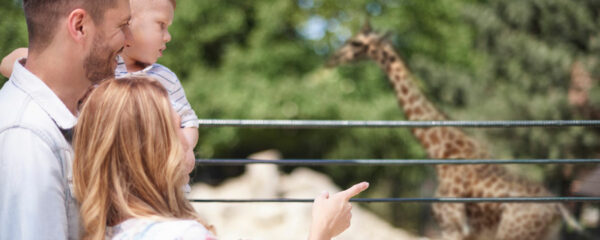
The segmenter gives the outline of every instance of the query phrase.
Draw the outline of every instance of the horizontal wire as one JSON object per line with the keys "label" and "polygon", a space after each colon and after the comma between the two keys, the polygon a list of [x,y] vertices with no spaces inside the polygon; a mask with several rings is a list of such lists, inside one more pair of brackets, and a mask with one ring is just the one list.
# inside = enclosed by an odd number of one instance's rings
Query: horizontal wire
{"label": "horizontal wire", "polygon": [[[442,198],[356,198],[350,199],[350,202],[383,203],[398,203],[396,202],[405,203],[463,203],[486,202],[499,202],[522,203],[542,203],[565,202],[600,202],[600,197],[517,197],[495,198],[450,198],[444,197]],[[210,202],[219,203],[310,203],[314,201],[314,199],[302,198],[295,199],[281,198],[275,199],[189,199],[190,202],[205,203],[212,203]]]}
{"label": "horizontal wire", "polygon": [[273,160],[232,159],[196,159],[196,163],[202,165],[226,165],[230,166],[235,165],[258,164],[292,165],[307,165],[311,166],[334,165],[428,165],[437,165],[442,164],[455,165],[478,164],[570,164],[593,163],[600,163],[600,159],[520,159],[504,160],[482,159],[359,159],[343,160],[321,159],[295,159]]}
{"label": "horizontal wire", "polygon": [[458,127],[481,128],[497,128],[520,127],[600,127],[600,120],[535,120],[531,121],[519,120],[495,121],[361,121],[339,120],[251,120],[229,119],[201,119],[199,122],[200,127],[232,127],[255,128],[348,128],[353,127],[376,128],[389,128],[404,127],[413,128],[436,127]]}
{"label": "horizontal wire", "polygon": [[[390,128],[403,127],[414,128],[437,127],[501,128],[518,127],[600,127],[600,120],[548,120],[526,121],[362,121],[330,120],[247,120],[225,119],[200,119],[199,127],[232,127],[255,128],[347,128],[354,127],[377,128]],[[295,165],[411,165],[436,164],[551,164],[600,163],[600,159],[526,159],[504,160],[482,159],[359,159],[346,160],[312,159],[258,160],[243,159],[197,159],[195,163],[203,165],[235,165],[258,164]],[[354,202],[365,202],[369,203],[384,202],[406,202],[421,203],[425,202],[456,203],[485,202],[512,202],[516,203],[555,202],[600,202],[600,197],[510,197],[508,198],[356,198],[349,201]],[[215,202],[232,203],[307,203],[315,201],[311,199],[288,199],[281,198],[277,199],[189,199],[190,202],[205,203]]]}

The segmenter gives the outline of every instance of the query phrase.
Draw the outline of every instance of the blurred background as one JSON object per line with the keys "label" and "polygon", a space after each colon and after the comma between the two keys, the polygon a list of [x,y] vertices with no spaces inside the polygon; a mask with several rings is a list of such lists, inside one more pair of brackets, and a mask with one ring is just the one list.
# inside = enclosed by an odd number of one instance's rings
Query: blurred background
{"label": "blurred background", "polygon": [[[386,76],[372,61],[330,69],[323,67],[328,57],[369,19],[375,30],[391,33],[390,39],[430,101],[453,120],[554,120],[597,119],[600,107],[600,89],[596,80],[600,73],[600,1],[596,0],[427,0],[228,0],[212,1],[178,0],[173,25],[169,28],[173,38],[159,62],[174,71],[183,83],[187,96],[200,119],[247,119],[404,120]],[[265,149],[277,149],[287,158],[336,159],[380,158],[399,159],[424,159],[425,153],[408,129],[348,129],[282,130],[225,128],[201,128],[196,154],[197,158],[241,158]],[[524,158],[599,158],[599,128],[519,128],[514,129],[466,129],[468,133],[485,144],[494,158],[503,159]],[[362,180],[371,181],[371,189],[359,197],[431,197],[435,187],[435,175],[432,166],[380,167],[320,167],[314,169],[329,175],[338,186],[345,187]],[[593,169],[594,165],[519,165],[508,168],[543,183],[556,195],[572,195],[570,188],[572,180],[585,174],[585,169]],[[430,204],[398,204],[362,204],[393,225],[417,234],[423,233],[432,222]],[[0,0],[0,55],[4,56],[15,48],[27,46],[27,35],[20,0]],[[243,172],[243,167],[199,167],[194,174],[195,181],[216,185]],[[571,83],[574,68],[590,78],[584,85]],[[571,204],[577,216],[577,204]],[[293,168],[281,168],[288,173]],[[7,80],[0,77],[0,85]]]}

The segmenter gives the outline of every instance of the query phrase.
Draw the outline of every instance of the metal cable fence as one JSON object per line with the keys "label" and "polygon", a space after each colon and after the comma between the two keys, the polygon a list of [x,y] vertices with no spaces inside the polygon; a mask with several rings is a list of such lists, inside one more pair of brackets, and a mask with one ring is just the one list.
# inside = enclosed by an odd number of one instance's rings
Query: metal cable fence
{"label": "metal cable fence", "polygon": [[436,165],[440,164],[451,165],[463,165],[486,164],[565,164],[588,163],[600,163],[600,159],[524,159],[504,160],[482,159],[355,159],[351,160],[313,159],[295,159],[273,160],[232,159],[197,159],[195,163],[203,165],[235,165],[258,164],[292,165],[306,165],[313,166],[336,165]]}
{"label": "metal cable fence", "polygon": [[[557,120],[517,121],[368,121],[304,120],[246,120],[224,119],[202,119],[199,127],[206,127],[273,128],[298,129],[331,128],[396,128],[400,127],[409,128],[448,127],[475,128],[506,128],[529,127],[600,127],[600,120]],[[226,166],[254,164],[262,164],[310,166],[341,165],[345,166],[380,165],[441,165],[512,164],[569,164],[600,163],[600,159],[294,159],[272,160],[232,159],[197,159],[196,164],[206,166]],[[517,202],[521,203],[536,202],[548,203],[555,202],[600,202],[600,197],[514,197],[492,198],[457,198],[439,197],[437,198],[355,198],[350,200],[354,202],[379,203],[383,202],[392,203],[466,203],[479,202]],[[224,203],[311,203],[314,199],[292,199],[278,198],[276,199],[188,199],[192,202],[203,203],[215,202]]]}
{"label": "metal cable fence", "polygon": [[[540,202],[544,203],[561,202],[600,202],[600,197],[518,197],[496,198],[453,198],[442,197],[438,198],[354,198],[350,199],[350,202],[381,203],[443,203],[463,203],[486,202],[500,202],[523,203]],[[280,198],[278,199],[190,199],[191,202],[208,203],[214,202],[227,203],[312,203],[315,199],[288,199]]]}
{"label": "metal cable fence", "polygon": [[247,120],[225,119],[204,119],[200,120],[200,127],[230,127],[253,128],[354,128],[358,127],[367,128],[397,128],[401,127],[408,128],[441,127],[483,128],[503,128],[526,127],[600,127],[600,120],[549,120],[527,121],[516,120],[512,121],[360,121],[338,120]]}

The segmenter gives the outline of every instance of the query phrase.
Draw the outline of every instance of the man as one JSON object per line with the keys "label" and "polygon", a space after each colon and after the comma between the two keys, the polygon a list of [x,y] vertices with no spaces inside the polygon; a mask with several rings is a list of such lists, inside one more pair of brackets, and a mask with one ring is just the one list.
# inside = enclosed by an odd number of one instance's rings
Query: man
{"label": "man", "polygon": [[23,4],[29,35],[29,53],[25,64],[15,63],[12,76],[0,91],[0,176],[0,239],[79,239],[78,206],[71,189],[72,169],[72,149],[69,143],[72,128],[76,122],[77,105],[91,85],[115,74],[116,58],[126,42],[130,12],[128,0],[24,0]]}

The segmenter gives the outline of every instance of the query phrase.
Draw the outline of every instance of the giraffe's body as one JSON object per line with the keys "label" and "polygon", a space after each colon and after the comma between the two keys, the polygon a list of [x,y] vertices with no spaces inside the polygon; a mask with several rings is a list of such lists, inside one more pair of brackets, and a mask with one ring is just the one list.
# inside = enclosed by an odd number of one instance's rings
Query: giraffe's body
{"label": "giraffe's body", "polygon": [[[554,221],[558,215],[558,204],[525,203],[438,203],[433,205],[433,211],[436,219],[441,228],[443,239],[476,239],[482,235],[488,239],[546,239],[550,223]],[[390,43],[371,31],[370,28],[365,28],[338,51],[329,64],[336,65],[362,58],[374,60],[386,73],[396,93],[400,106],[409,120],[422,121],[438,121],[447,119],[426,98],[414,83],[408,70]],[[450,197],[501,197],[550,196],[549,192],[542,186],[511,175],[500,165],[437,165],[436,170],[438,181],[437,196]],[[431,128],[414,128],[413,133],[425,149],[429,157],[443,159],[484,159],[489,157],[484,148],[458,128],[452,127],[433,127]]]}

